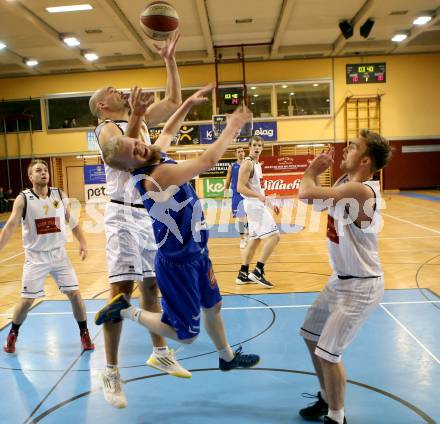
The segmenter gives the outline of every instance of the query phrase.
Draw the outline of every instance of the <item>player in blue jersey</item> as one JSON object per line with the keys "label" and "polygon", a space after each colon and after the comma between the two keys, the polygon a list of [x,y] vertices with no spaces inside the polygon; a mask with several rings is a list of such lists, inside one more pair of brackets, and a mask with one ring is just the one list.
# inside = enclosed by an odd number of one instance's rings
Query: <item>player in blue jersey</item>
{"label": "player in blue jersey", "polygon": [[158,248],[155,263],[157,281],[162,294],[162,313],[152,312],[133,307],[122,293],[116,296],[95,315],[97,325],[123,317],[135,321],[157,334],[188,344],[196,339],[200,331],[200,309],[203,309],[206,330],[219,354],[219,368],[224,371],[255,366],[259,361],[259,356],[254,354],[242,354],[240,346],[234,353],[226,337],[221,310],[221,296],[208,254],[208,232],[201,204],[194,190],[188,181],[211,168],[216,164],[249,117],[248,113],[238,110],[231,115],[225,129],[217,141],[213,144],[198,158],[177,163],[165,154],[184,118],[192,106],[207,100],[205,94],[213,89],[209,86],[199,91],[185,101],[167,122],[159,138],[154,145],[148,146],[137,139],[121,136],[114,136],[103,150],[104,162],[117,169],[132,172],[144,204],[153,220],[153,228]]}
{"label": "player in blue jersey", "polygon": [[240,236],[240,249],[246,249],[248,232],[247,227],[247,219],[243,204],[244,199],[237,190],[238,174],[239,174],[240,166],[245,157],[245,153],[244,148],[240,146],[236,150],[237,161],[233,163],[229,166],[225,182],[225,186],[224,197],[226,198],[230,188],[232,191],[232,216],[237,220]]}

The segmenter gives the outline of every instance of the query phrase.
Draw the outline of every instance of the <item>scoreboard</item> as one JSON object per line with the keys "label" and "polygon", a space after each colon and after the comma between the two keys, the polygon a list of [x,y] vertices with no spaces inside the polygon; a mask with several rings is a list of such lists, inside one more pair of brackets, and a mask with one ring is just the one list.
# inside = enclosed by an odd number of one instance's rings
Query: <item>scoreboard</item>
{"label": "scoreboard", "polygon": [[346,84],[380,83],[386,83],[386,63],[375,63],[369,64],[363,63],[365,64],[346,64]]}

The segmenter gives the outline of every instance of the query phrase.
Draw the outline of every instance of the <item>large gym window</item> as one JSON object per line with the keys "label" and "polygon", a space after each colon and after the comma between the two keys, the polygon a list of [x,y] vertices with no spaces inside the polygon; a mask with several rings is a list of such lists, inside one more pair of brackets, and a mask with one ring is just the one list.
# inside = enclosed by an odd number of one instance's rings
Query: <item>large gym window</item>
{"label": "large gym window", "polygon": [[315,81],[317,82],[308,82],[282,83],[275,85],[277,100],[277,117],[312,116],[331,116],[331,109],[330,82]]}
{"label": "large gym window", "polygon": [[[185,118],[185,122],[192,121],[211,121],[213,113],[212,110],[212,92],[204,96],[209,99],[208,101],[198,105],[193,106]],[[182,96],[182,101],[184,101],[201,88],[184,88],[181,90]],[[165,96],[165,92],[160,90],[159,95],[160,100],[163,100]]]}
{"label": "large gym window", "polygon": [[49,130],[54,129],[82,128],[89,127],[95,127],[97,124],[97,119],[90,113],[89,104],[90,95],[74,96],[69,96],[46,98],[47,124]]}
{"label": "large gym window", "polygon": [[254,118],[269,118],[273,116],[272,111],[271,105],[272,89],[273,85],[247,85],[247,104],[248,108],[252,111]]}
{"label": "large gym window", "polygon": [[26,99],[24,100],[8,100],[0,102],[0,118],[1,120],[0,125],[3,133],[6,125],[6,132],[17,132],[38,131],[42,130],[41,111],[40,99]]}

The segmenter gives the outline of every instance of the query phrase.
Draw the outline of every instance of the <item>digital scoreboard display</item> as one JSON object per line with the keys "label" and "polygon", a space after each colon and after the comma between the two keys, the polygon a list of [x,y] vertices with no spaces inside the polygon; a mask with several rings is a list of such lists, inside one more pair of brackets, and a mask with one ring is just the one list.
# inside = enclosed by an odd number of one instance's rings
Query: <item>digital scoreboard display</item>
{"label": "digital scoreboard display", "polygon": [[373,63],[371,64],[346,64],[346,83],[349,84],[380,83],[386,83],[386,63]]}

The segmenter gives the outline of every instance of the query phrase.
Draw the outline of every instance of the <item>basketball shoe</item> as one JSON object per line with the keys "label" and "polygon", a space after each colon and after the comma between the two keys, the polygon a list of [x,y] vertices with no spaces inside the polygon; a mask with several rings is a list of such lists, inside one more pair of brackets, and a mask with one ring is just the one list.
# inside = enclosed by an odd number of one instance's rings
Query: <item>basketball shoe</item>
{"label": "basketball shoe", "polygon": [[253,281],[249,279],[248,275],[247,273],[240,270],[237,277],[235,281],[237,285],[252,284],[253,282]]}
{"label": "basketball shoe", "polygon": [[328,411],[328,405],[321,396],[321,392],[318,392],[316,396],[307,393],[303,393],[303,397],[310,398],[315,398],[318,400],[309,406],[304,408],[299,411],[299,415],[306,420],[313,420],[311,421],[320,420],[321,416],[327,415]]}
{"label": "basketball shoe", "polygon": [[173,376],[183,378],[191,378],[192,376],[191,372],[190,372],[181,366],[175,357],[174,349],[169,349],[168,353],[163,355],[153,352],[145,363],[149,366],[153,368],[158,370],[163,371]]}
{"label": "basketball shoe", "polygon": [[15,353],[15,345],[18,335],[15,331],[10,331],[8,335],[4,346],[3,347],[4,352],[9,353]]}
{"label": "basketball shoe", "polygon": [[[324,424],[338,424],[337,421],[336,421],[332,419],[327,416],[325,416],[324,419]],[[345,417],[344,416],[343,424],[347,424],[347,421]]]}
{"label": "basketball shoe", "polygon": [[120,315],[120,311],[127,308],[131,306],[122,292],[114,297],[102,308],[95,314],[95,322],[98,326],[106,322],[111,321],[120,320],[121,316]]}
{"label": "basketball shoe", "polygon": [[242,346],[238,346],[240,347],[235,351],[235,355],[233,359],[228,362],[219,357],[219,369],[222,371],[229,371],[236,368],[249,368],[253,367],[259,363],[260,359],[259,355],[253,354],[242,354]]}
{"label": "basketball shoe", "polygon": [[89,350],[94,350],[95,348],[95,346],[92,341],[90,337],[88,329],[83,329],[85,330],[81,330],[80,335],[81,339],[82,349],[86,351]]}
{"label": "basketball shoe", "polygon": [[126,407],[128,403],[125,395],[123,391],[119,373],[118,369],[107,369],[102,372],[101,377],[102,387],[104,395],[105,400],[111,405],[116,408],[122,409]]}
{"label": "basketball shoe", "polygon": [[248,278],[252,281],[261,285],[267,288],[273,288],[273,284],[265,278],[264,273],[264,269],[262,272],[259,268],[255,268],[253,272],[249,273]]}

